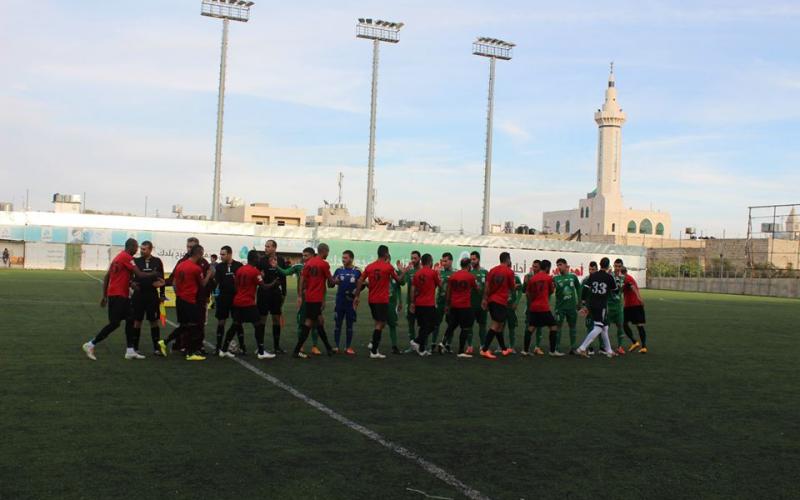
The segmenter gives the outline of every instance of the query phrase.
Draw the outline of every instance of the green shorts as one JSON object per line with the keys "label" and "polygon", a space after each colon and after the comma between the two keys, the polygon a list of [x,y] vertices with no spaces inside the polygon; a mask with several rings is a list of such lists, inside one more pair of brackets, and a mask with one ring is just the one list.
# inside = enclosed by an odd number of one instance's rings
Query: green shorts
{"label": "green shorts", "polygon": [[566,320],[570,328],[576,327],[578,314],[576,308],[569,308],[571,309],[560,310],[556,312],[556,316],[557,322],[559,326]]}
{"label": "green shorts", "polygon": [[608,312],[608,321],[610,325],[617,324],[623,324],[623,309],[621,305],[609,305]]}
{"label": "green shorts", "polygon": [[392,327],[396,327],[398,323],[397,304],[398,303],[389,301],[389,308],[388,315],[387,324]]}

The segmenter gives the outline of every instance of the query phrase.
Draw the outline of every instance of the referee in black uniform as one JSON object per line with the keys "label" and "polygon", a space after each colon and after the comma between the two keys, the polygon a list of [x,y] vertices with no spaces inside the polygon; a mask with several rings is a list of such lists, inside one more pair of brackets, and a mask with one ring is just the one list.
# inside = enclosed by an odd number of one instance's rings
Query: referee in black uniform
{"label": "referee in black uniform", "polygon": [[[272,315],[272,322],[273,346],[275,354],[282,354],[286,353],[280,347],[282,308],[287,292],[287,278],[280,270],[288,267],[283,257],[277,255],[277,241],[270,239],[265,242],[265,255],[259,261],[258,268],[261,272],[265,283],[271,283],[277,280],[277,286],[267,289],[259,287],[257,294],[257,304],[262,324],[266,326],[268,315]],[[276,266],[269,263],[272,258],[276,258]]]}

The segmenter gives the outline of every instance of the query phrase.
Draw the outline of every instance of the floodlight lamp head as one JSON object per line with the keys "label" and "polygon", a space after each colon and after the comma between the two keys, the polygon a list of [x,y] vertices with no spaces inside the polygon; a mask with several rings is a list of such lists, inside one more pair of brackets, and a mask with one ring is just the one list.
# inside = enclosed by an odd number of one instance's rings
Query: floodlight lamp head
{"label": "floodlight lamp head", "polygon": [[201,15],[210,17],[243,22],[249,21],[250,8],[256,3],[248,0],[202,0],[201,7]]}
{"label": "floodlight lamp head", "polygon": [[359,18],[358,20],[356,37],[360,38],[369,39],[375,41],[381,41],[391,43],[399,43],[399,32],[403,27],[405,23],[391,22],[379,19],[365,18]]}

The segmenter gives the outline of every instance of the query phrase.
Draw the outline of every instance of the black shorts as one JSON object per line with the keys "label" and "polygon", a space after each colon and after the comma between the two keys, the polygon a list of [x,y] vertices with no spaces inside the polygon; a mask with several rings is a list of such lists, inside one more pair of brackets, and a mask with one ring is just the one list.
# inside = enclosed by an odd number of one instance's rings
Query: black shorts
{"label": "black shorts", "polygon": [[605,326],[609,326],[608,313],[608,309],[605,307],[589,307],[589,316],[594,324],[599,324]]}
{"label": "black shorts", "polygon": [[145,295],[134,293],[131,302],[133,320],[137,321],[141,321],[146,318],[149,321],[157,321],[160,315],[159,310],[160,300],[157,294]]}
{"label": "black shorts", "polygon": [[305,310],[305,319],[309,319],[316,322],[321,314],[322,312],[322,302],[307,302],[304,304]]}
{"label": "black shorts", "polygon": [[641,325],[646,323],[646,319],[645,310],[643,305],[639,305],[637,306],[625,307],[623,316],[625,323],[632,323],[636,325]]}
{"label": "black shorts", "polygon": [[260,316],[258,308],[256,306],[242,307],[238,307],[232,306],[231,313],[234,321],[240,324],[247,323],[256,324],[260,322]]}
{"label": "black shorts", "polygon": [[474,325],[475,317],[471,306],[466,308],[458,308],[450,309],[449,313],[447,317],[448,327],[454,328],[455,327],[459,327],[462,329],[469,329]]}
{"label": "black shorts", "polygon": [[197,303],[192,304],[180,298],[176,298],[176,313],[178,322],[180,325],[193,324],[201,324],[203,321],[203,314],[200,305]]}
{"label": "black shorts", "polygon": [[259,314],[262,316],[266,316],[270,314],[277,316],[282,314],[282,307],[284,299],[283,295],[279,292],[275,292],[271,293],[267,292],[262,292],[257,295],[257,303]]}
{"label": "black shorts", "polygon": [[126,297],[112,296],[108,298],[107,304],[108,314],[108,319],[110,324],[117,324],[129,319],[131,314],[131,308],[130,299]]}
{"label": "black shorts", "polygon": [[215,306],[215,315],[216,319],[221,320],[225,320],[232,316],[233,302],[233,295],[224,295],[220,294],[216,299]]}
{"label": "black shorts", "polygon": [[415,309],[416,320],[420,329],[429,332],[433,331],[436,326],[436,311],[434,306],[417,306]]}
{"label": "black shorts", "polygon": [[492,320],[498,323],[505,323],[507,318],[508,312],[508,306],[499,304],[498,303],[490,302],[488,305],[489,314]]}
{"label": "black shorts", "polygon": [[389,312],[389,307],[388,303],[370,303],[369,305],[372,317],[374,321],[384,323],[388,322]]}
{"label": "black shorts", "polygon": [[551,311],[540,312],[536,312],[528,311],[527,316],[528,326],[536,328],[537,327],[549,327],[556,326],[557,324],[556,320]]}

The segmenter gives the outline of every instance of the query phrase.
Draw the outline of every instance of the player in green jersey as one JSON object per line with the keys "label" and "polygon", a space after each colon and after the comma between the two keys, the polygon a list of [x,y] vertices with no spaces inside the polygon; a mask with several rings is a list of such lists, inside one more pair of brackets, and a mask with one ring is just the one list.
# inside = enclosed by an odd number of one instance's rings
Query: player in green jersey
{"label": "player in green jersey", "polygon": [[[416,333],[415,329],[416,325],[416,315],[411,311],[410,306],[414,302],[411,294],[412,292],[412,283],[414,275],[420,268],[421,253],[415,249],[410,255],[410,262],[405,268],[402,281],[402,285],[405,285],[407,290],[406,313],[409,341],[416,339]],[[410,348],[405,352],[413,352]],[[397,266],[400,267],[400,262],[398,261]]]}
{"label": "player in green jersey", "polygon": [[[305,262],[316,255],[315,249],[308,247],[302,251],[302,261],[287,268],[279,268],[281,273],[288,277],[294,275],[297,277],[298,284]],[[305,320],[305,308],[303,303],[298,309],[296,317],[297,331],[298,338],[300,338],[302,331],[302,326]],[[311,333],[312,339],[312,345],[316,347],[318,337],[316,328],[313,328]],[[298,296],[303,296],[298,285]]]}
{"label": "player in green jersey", "polygon": [[444,312],[447,305],[446,300],[447,296],[446,291],[449,278],[454,272],[453,267],[453,255],[449,252],[445,252],[442,256],[438,270],[441,282],[441,286],[437,289],[436,304],[436,327],[432,334],[432,343],[430,352],[438,352],[442,355],[446,349],[450,353],[450,345],[442,347],[438,346],[437,341],[439,337],[440,328],[445,316]]}
{"label": "player in green jersey", "polygon": [[506,323],[509,333],[509,340],[508,347],[512,350],[512,354],[516,354],[515,346],[516,336],[516,330],[518,323],[517,309],[521,298],[524,294],[522,281],[516,273],[514,278],[516,286],[509,295]]}
{"label": "player in green jersey", "polygon": [[[487,325],[487,311],[482,308],[482,304],[488,271],[480,266],[481,257],[479,252],[473,250],[470,254],[471,267],[469,272],[475,276],[478,288],[472,290],[471,301],[471,306],[477,323],[480,342],[481,346],[485,344]],[[468,346],[466,353],[473,354],[473,337],[471,331],[467,340]]]}
{"label": "player in green jersey", "polygon": [[622,271],[624,264],[622,259],[618,258],[614,261],[613,268],[613,276],[618,286],[618,291],[609,297],[609,323],[616,325],[618,347],[615,352],[619,355],[624,355],[627,351],[623,344],[623,334],[629,338],[632,344],[637,342],[630,333],[624,331],[624,308],[623,291],[625,279],[625,275]]}
{"label": "player in green jersey", "polygon": [[576,340],[577,332],[577,314],[580,304],[579,296],[582,292],[581,284],[575,274],[571,273],[567,261],[561,257],[557,261],[558,274],[554,277],[556,301],[556,319],[558,323],[557,345],[561,346],[561,330],[565,320],[569,326],[570,349],[570,354],[574,354],[574,350],[577,346]]}

